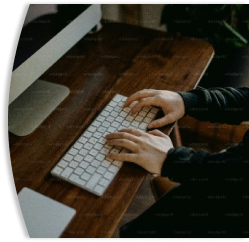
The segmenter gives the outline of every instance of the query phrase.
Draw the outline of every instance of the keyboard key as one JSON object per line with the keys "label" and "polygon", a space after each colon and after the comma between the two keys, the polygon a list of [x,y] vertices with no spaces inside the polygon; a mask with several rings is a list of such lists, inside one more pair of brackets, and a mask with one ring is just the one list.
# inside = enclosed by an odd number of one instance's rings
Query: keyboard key
{"label": "keyboard key", "polygon": [[122,117],[124,118],[129,114],[123,111],[120,113],[121,118]]}
{"label": "keyboard key", "polygon": [[152,119],[147,117],[145,118],[144,118],[143,122],[147,123],[148,125],[152,120]]}
{"label": "keyboard key", "polygon": [[88,155],[83,159],[86,161],[90,163],[94,158],[93,156],[89,155]]}
{"label": "keyboard key", "polygon": [[88,129],[89,132],[93,133],[98,129],[96,127],[92,126],[91,125]]}
{"label": "keyboard key", "polygon": [[65,160],[69,162],[72,161],[73,157],[72,155],[68,154],[67,154],[62,158]]}
{"label": "keyboard key", "polygon": [[118,106],[123,107],[124,103],[123,101],[122,101],[118,103]]}
{"label": "keyboard key", "polygon": [[88,167],[89,163],[85,161],[82,161],[79,165],[79,167],[83,167],[81,168],[86,169]]}
{"label": "keyboard key", "polygon": [[101,149],[100,153],[105,154],[103,155],[107,155],[109,153],[110,149],[108,149],[104,147],[104,148]]}
{"label": "keyboard key", "polygon": [[117,106],[117,102],[112,101],[108,104],[112,107],[116,107]]}
{"label": "keyboard key", "polygon": [[105,179],[106,178],[101,178],[99,182],[100,185],[105,187],[109,184],[109,180]]}
{"label": "keyboard key", "polygon": [[87,188],[92,189],[94,188],[99,181],[101,177],[101,175],[97,173],[93,174],[93,175],[89,180],[86,185]]}
{"label": "keyboard key", "polygon": [[89,140],[85,137],[80,137],[78,141],[83,144],[84,144]]}
{"label": "keyboard key", "polygon": [[104,174],[106,172],[106,168],[105,168],[101,166],[100,165],[97,169],[97,172],[101,174]]}
{"label": "keyboard key", "polygon": [[58,163],[58,167],[59,166],[63,168],[67,167],[69,163],[67,161],[63,160],[62,160]]}
{"label": "keyboard key", "polygon": [[75,168],[77,167],[79,163],[75,161],[71,161],[69,164],[70,167]]}
{"label": "keyboard key", "polygon": [[74,156],[78,153],[78,150],[73,148],[72,147],[69,151],[69,155],[70,154]]}
{"label": "keyboard key", "polygon": [[109,113],[113,111],[113,107],[109,106],[108,105],[105,109],[108,113],[109,111]]}
{"label": "keyboard key", "polygon": [[76,174],[71,174],[71,177],[70,175],[69,180],[73,181],[77,181],[75,180],[79,179],[79,176],[75,175]]}
{"label": "keyboard key", "polygon": [[147,116],[148,118],[152,118],[156,115],[152,113],[148,113]]}
{"label": "keyboard key", "polygon": [[129,123],[126,119],[125,121],[123,121],[122,125],[126,127],[129,127],[130,125],[130,121]]}
{"label": "keyboard key", "polygon": [[138,127],[140,123],[136,121],[134,121],[130,124],[133,126],[137,128]]}
{"label": "keyboard key", "polygon": [[109,171],[113,173],[116,173],[118,171],[118,167],[117,167],[113,165],[112,165],[108,168],[108,172]]}
{"label": "keyboard key", "polygon": [[89,143],[86,143],[84,146],[85,149],[90,150],[92,149],[93,145]]}
{"label": "keyboard key", "polygon": [[92,135],[92,133],[88,131],[84,132],[83,136],[87,138],[90,138]]}
{"label": "keyboard key", "polygon": [[110,113],[106,111],[102,111],[101,115],[105,117],[106,117],[110,115]]}
{"label": "keyboard key", "polygon": [[79,142],[76,142],[74,146],[74,148],[80,150],[83,146],[83,144]]}
{"label": "keyboard key", "polygon": [[106,141],[105,137],[102,137],[97,141],[101,144],[105,144],[106,142]]}
{"label": "keyboard key", "polygon": [[98,127],[101,125],[101,122],[97,121],[94,121],[92,124],[93,126]]}
{"label": "keyboard key", "polygon": [[120,123],[114,121],[111,125],[112,126],[116,128],[119,127]]}
{"label": "keyboard key", "polygon": [[114,112],[115,111],[119,113],[123,110],[122,107],[117,106],[114,108]]}
{"label": "keyboard key", "polygon": [[[116,118],[116,121],[120,123],[122,123],[124,120],[124,118],[119,116],[119,117]],[[120,124],[119,123],[119,125],[120,125]]]}
{"label": "keyboard key", "polygon": [[56,166],[52,171],[52,173],[57,174],[55,175],[60,175],[63,170],[61,167]]}
{"label": "keyboard key", "polygon": [[78,155],[75,156],[74,159],[75,160],[78,162],[81,162],[83,160],[83,156],[82,156],[78,154]]}
{"label": "keyboard key", "polygon": [[102,122],[105,120],[105,117],[104,117],[100,115],[100,116],[97,117],[97,121]]}
{"label": "keyboard key", "polygon": [[100,161],[94,160],[95,161],[91,162],[91,166],[96,167],[96,168],[100,166],[99,165],[102,163]]}
{"label": "keyboard key", "polygon": [[106,167],[106,168],[110,166],[111,164],[111,162],[106,160],[104,160],[101,164],[101,166]]}
{"label": "keyboard key", "polygon": [[117,129],[113,127],[110,127],[106,130],[111,133],[117,132],[116,131]]}
{"label": "keyboard key", "polygon": [[118,166],[116,167],[121,167],[122,166],[122,162],[118,161],[115,160],[113,163],[113,165]]}
{"label": "keyboard key", "polygon": [[102,123],[102,127],[103,126],[107,128],[110,126],[110,122],[105,121],[105,122]]}
{"label": "keyboard key", "polygon": [[137,114],[142,117],[146,117],[147,113],[145,111],[141,111]]}
{"label": "keyboard key", "polygon": [[102,137],[102,134],[99,132],[95,132],[93,135],[93,137],[98,138],[98,139]]}
{"label": "keyboard key", "polygon": [[71,174],[73,171],[74,170],[70,167],[66,167],[60,175],[65,178],[68,178]]}
{"label": "keyboard key", "polygon": [[110,116],[109,115],[106,119],[106,121],[110,122],[111,123],[115,120],[114,117]]}
{"label": "keyboard key", "polygon": [[96,149],[99,151],[103,148],[103,145],[99,143],[96,143],[94,147]]}
{"label": "keyboard key", "polygon": [[88,173],[86,172],[85,171],[81,177],[82,179],[86,180],[86,181],[90,179],[91,175]]}
{"label": "keyboard key", "polygon": [[105,155],[99,153],[96,157],[97,160],[102,161],[105,159]]}
{"label": "keyboard key", "polygon": [[86,183],[87,182],[83,180],[79,178],[79,179],[74,180],[75,183],[82,187],[84,187]]}
{"label": "keyboard key", "polygon": [[149,111],[152,113],[156,114],[158,110],[158,109],[154,107]]}
{"label": "keyboard key", "polygon": [[149,106],[144,106],[142,109],[143,112],[144,110],[147,114],[150,110],[152,108]]}
{"label": "keyboard key", "polygon": [[95,156],[99,153],[98,152],[96,149],[92,149],[89,153],[90,155]]}
{"label": "keyboard key", "polygon": [[135,117],[135,121],[141,122],[143,119],[143,117],[138,115],[138,116]]}
{"label": "keyboard key", "polygon": [[111,180],[113,178],[114,174],[110,172],[107,171],[104,175],[104,179],[105,178],[109,180]]}
{"label": "keyboard key", "polygon": [[113,99],[114,101],[119,102],[122,100],[123,96],[119,94],[116,94]]}
{"label": "keyboard key", "polygon": [[101,195],[103,192],[105,188],[99,185],[97,185],[94,189],[95,192]]}
{"label": "keyboard key", "polygon": [[98,132],[103,133],[106,131],[106,127],[100,126],[97,130]]}
{"label": "keyboard key", "polygon": [[95,144],[98,140],[97,138],[91,137],[89,140],[89,141],[91,144]]}
{"label": "keyboard key", "polygon": [[134,117],[130,115],[129,115],[124,119],[130,122],[132,122],[134,119]]}
{"label": "keyboard key", "polygon": [[85,149],[81,149],[79,152],[80,155],[85,156],[87,155],[89,151]]}
{"label": "keyboard key", "polygon": [[74,173],[78,175],[82,175],[82,174],[84,171],[85,170],[79,167],[77,167],[74,171]]}
{"label": "keyboard key", "polygon": [[95,171],[97,169],[92,166],[88,166],[88,168],[86,170],[88,173],[93,174]]}
{"label": "keyboard key", "polygon": [[113,111],[109,114],[115,118],[119,115],[118,112],[114,111]]}
{"label": "keyboard key", "polygon": [[139,127],[140,129],[145,130],[146,130],[147,126],[147,124],[143,122],[139,125]]}

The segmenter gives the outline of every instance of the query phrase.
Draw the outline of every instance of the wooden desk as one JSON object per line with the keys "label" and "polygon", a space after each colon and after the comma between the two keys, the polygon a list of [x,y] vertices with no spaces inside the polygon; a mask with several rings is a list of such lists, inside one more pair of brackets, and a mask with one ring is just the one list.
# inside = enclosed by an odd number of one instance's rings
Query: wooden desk
{"label": "wooden desk", "polygon": [[[109,101],[116,92],[128,96],[136,91],[146,88],[177,90],[188,90],[195,87],[203,74],[213,54],[213,49],[211,45],[203,41],[169,35],[165,33],[128,25],[112,23],[106,21],[102,30],[96,34],[86,36],[45,73],[42,75],[41,79],[66,85],[70,88],[71,92],[64,102],[48,117],[36,131],[25,137],[19,137],[9,134],[10,152],[13,172],[17,193],[24,187],[28,187],[60,202],[76,209],[77,213],[61,237],[111,237],[116,227],[136,193],[146,174],[142,168],[131,164],[125,164],[102,197],[98,197],[66,182],[54,178],[49,174],[52,168]],[[164,130],[169,133],[171,125]]]}

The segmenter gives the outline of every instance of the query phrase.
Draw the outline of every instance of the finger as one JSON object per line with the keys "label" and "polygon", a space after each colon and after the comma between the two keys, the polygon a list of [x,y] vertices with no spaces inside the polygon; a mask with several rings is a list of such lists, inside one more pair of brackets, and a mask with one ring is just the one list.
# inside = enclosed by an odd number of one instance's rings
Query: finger
{"label": "finger", "polygon": [[107,144],[111,146],[117,146],[125,148],[133,152],[137,152],[138,148],[137,149],[137,144],[131,141],[123,139],[113,139],[111,140],[107,140]]}
{"label": "finger", "polygon": [[124,128],[126,129],[122,129],[118,132],[123,132],[131,134],[135,136],[139,136],[138,137],[142,136],[145,132],[142,131],[137,129],[131,128]]}
{"label": "finger", "polygon": [[148,125],[148,129],[157,128],[158,128],[171,123],[173,122],[170,116],[168,115],[165,116],[159,119],[157,119],[152,122]]}
{"label": "finger", "polygon": [[155,129],[151,131],[146,132],[149,134],[151,134],[155,136],[162,137],[169,137],[167,135],[160,131],[156,129]]}
{"label": "finger", "polygon": [[107,153],[107,157],[111,159],[120,161],[135,162],[137,159],[137,155],[132,153],[125,153],[113,154],[109,153],[108,155]]}
{"label": "finger", "polygon": [[124,106],[125,107],[129,107],[132,102],[141,100],[143,98],[153,96],[155,95],[155,91],[157,90],[151,89],[144,89],[142,90],[137,92],[133,94],[129,97],[128,98],[125,103]]}
{"label": "finger", "polygon": [[157,99],[154,97],[146,97],[148,98],[143,98],[135,105],[134,106],[132,109],[132,115],[136,114],[141,108],[145,106],[149,106],[153,105],[155,106],[159,106],[157,102]]}
{"label": "finger", "polygon": [[137,136],[127,132],[123,132],[119,131],[121,132],[113,133],[106,135],[106,139],[108,140],[117,139],[121,139],[128,140],[132,141],[136,143],[138,142],[138,138]]}

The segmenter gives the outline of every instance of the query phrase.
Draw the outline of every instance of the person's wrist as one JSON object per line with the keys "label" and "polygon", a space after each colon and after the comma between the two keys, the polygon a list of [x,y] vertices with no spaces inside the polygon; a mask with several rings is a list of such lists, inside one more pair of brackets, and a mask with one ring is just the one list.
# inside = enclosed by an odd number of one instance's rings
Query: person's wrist
{"label": "person's wrist", "polygon": [[180,118],[182,118],[185,114],[185,104],[183,98],[180,94],[176,92],[177,96],[177,105],[179,113]]}

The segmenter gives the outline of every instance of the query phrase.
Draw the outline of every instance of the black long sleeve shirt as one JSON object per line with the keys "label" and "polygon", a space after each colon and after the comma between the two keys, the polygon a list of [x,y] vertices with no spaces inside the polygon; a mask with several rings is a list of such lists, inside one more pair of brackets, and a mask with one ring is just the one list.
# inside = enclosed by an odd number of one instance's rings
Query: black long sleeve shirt
{"label": "black long sleeve shirt", "polygon": [[[163,165],[162,172],[162,176],[167,176],[173,180],[181,183],[182,184],[189,184],[191,181],[205,179],[216,184],[216,185],[226,183],[233,180],[238,182],[241,181],[249,184],[249,156],[249,130],[247,130],[242,141],[235,147],[228,149],[224,152],[220,153],[212,154],[206,151],[202,150],[196,152],[192,148],[180,147],[170,149],[166,160]],[[219,88],[205,89],[198,87],[197,89],[186,92],[179,92],[183,99],[185,104],[185,114],[194,117],[199,120],[231,124],[240,124],[241,122],[249,120],[249,87],[239,88]]]}
{"label": "black long sleeve shirt", "polygon": [[[173,180],[181,183],[181,186],[179,186],[163,196],[154,204],[138,217],[127,224],[121,226],[121,237],[167,237],[171,238],[178,237],[194,237],[198,238],[209,237],[233,237],[235,238],[248,236],[248,221],[249,215],[248,211],[249,191],[249,129],[240,144],[221,153],[211,154],[204,150],[196,151],[190,148],[180,147],[170,149],[162,169],[162,176],[166,176]],[[190,115],[200,120],[233,124],[238,124],[249,119],[249,88],[241,88],[237,89],[231,88],[217,88],[206,90],[202,88],[198,88],[188,92],[180,92],[185,104],[185,109],[186,115]]]}

